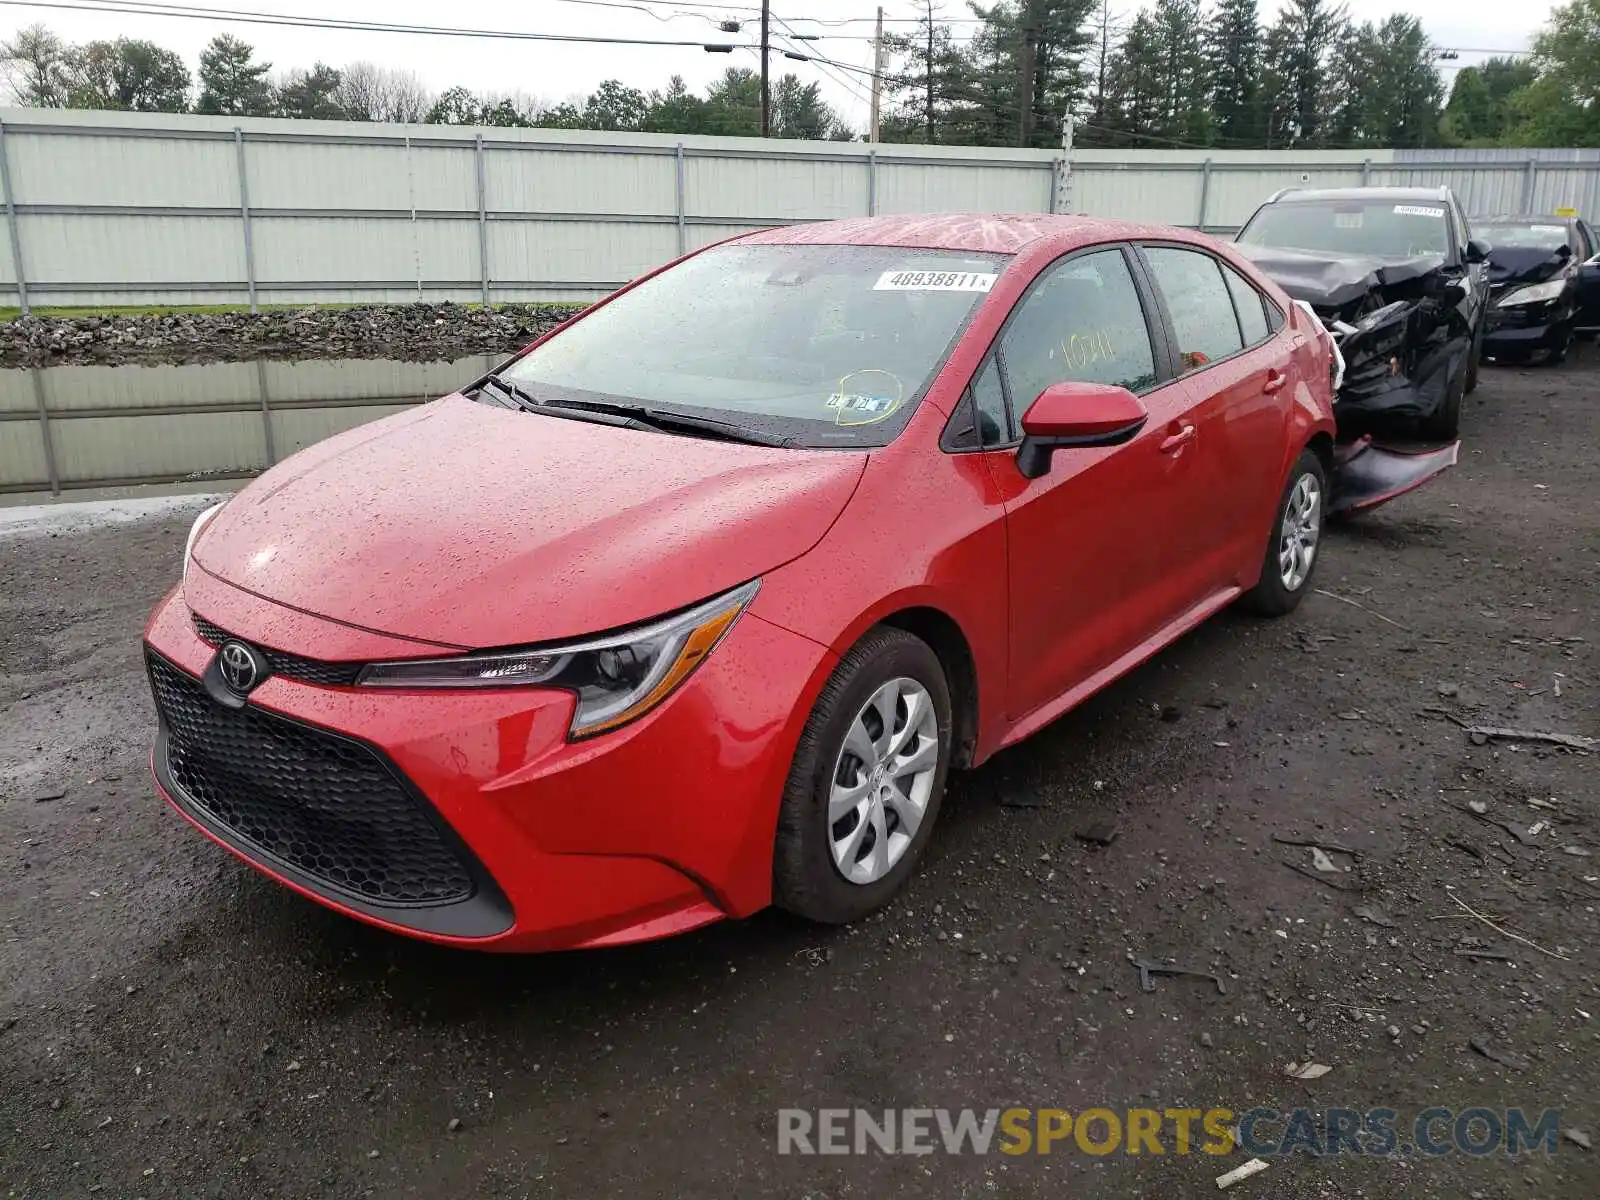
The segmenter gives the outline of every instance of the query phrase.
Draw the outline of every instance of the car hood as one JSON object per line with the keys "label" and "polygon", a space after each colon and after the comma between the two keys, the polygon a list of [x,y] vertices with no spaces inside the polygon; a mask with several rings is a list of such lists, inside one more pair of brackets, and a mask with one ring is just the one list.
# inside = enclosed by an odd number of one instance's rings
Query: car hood
{"label": "car hood", "polygon": [[1489,255],[1488,277],[1491,285],[1538,283],[1552,278],[1564,271],[1570,259],[1559,258],[1555,252],[1534,248],[1507,248],[1494,248]]}
{"label": "car hood", "polygon": [[1421,277],[1443,266],[1443,256],[1429,255],[1400,259],[1360,255],[1338,255],[1300,251],[1258,245],[1236,244],[1235,248],[1248,258],[1294,299],[1303,300],[1319,309],[1341,309],[1375,289],[1395,286]]}
{"label": "car hood", "polygon": [[198,540],[193,553],[198,567],[236,586],[279,603],[353,625],[448,646],[486,648],[569,638],[626,626],[694,603],[790,561],[816,544],[845,506],[865,467],[866,453],[769,448],[620,428],[493,408],[456,395],[327,440],[271,470],[228,502]]}

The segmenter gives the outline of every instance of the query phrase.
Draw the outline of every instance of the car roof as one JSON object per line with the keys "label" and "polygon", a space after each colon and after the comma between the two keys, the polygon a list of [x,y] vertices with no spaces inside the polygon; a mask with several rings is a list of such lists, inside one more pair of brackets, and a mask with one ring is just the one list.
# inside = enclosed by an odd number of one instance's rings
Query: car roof
{"label": "car roof", "polygon": [[1380,186],[1375,187],[1319,188],[1293,188],[1285,189],[1274,195],[1268,203],[1302,202],[1336,200],[1422,200],[1439,201],[1448,198],[1448,190],[1445,186],[1425,187]]}
{"label": "car roof", "polygon": [[1140,237],[1159,237],[1169,240],[1202,241],[1189,230],[1084,216],[1031,213],[956,213],[948,214],[908,214],[848,219],[788,225],[756,232],[739,239],[741,244],[803,244],[887,246],[1012,254],[1041,239],[1056,240],[1064,247]]}

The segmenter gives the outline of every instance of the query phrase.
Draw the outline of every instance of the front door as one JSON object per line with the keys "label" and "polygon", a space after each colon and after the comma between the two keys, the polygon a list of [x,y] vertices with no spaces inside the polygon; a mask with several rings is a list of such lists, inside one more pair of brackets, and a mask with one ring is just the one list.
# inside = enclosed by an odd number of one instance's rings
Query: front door
{"label": "front door", "polygon": [[1139,436],[1120,447],[1057,450],[1048,473],[1030,481],[1017,470],[1015,448],[992,451],[986,456],[1005,502],[1011,611],[1007,715],[1016,720],[1055,699],[1157,632],[1173,616],[1174,595],[1194,586],[1195,565],[1185,555],[1185,524],[1196,502],[1197,456],[1190,388],[1180,380],[1161,378],[1152,334],[1154,315],[1146,313],[1124,250],[1113,246],[1075,255],[1048,267],[1021,301],[998,342],[997,365],[1014,423],[1047,385],[1072,380],[1119,384],[1141,396],[1151,416]]}

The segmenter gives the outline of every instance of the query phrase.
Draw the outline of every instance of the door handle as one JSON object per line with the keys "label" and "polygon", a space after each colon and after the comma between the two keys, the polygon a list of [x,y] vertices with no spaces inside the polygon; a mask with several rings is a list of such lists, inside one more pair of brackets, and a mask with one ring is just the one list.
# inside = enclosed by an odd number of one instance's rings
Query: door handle
{"label": "door handle", "polygon": [[1196,438],[1197,433],[1195,425],[1185,425],[1176,433],[1169,435],[1160,442],[1159,449],[1164,453],[1177,453],[1184,446]]}
{"label": "door handle", "polygon": [[1283,388],[1288,382],[1288,374],[1275,368],[1270,368],[1267,373],[1266,379],[1262,389],[1265,394],[1275,393]]}

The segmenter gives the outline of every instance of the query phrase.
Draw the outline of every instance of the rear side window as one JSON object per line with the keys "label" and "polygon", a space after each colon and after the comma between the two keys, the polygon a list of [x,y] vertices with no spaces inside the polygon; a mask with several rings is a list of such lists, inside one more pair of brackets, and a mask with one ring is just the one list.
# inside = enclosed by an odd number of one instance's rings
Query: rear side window
{"label": "rear side window", "polygon": [[1226,264],[1222,264],[1222,269],[1228,289],[1232,296],[1245,346],[1253,346],[1271,335],[1264,309],[1264,299],[1254,287],[1237,272]]}
{"label": "rear side window", "polygon": [[1144,252],[1170,313],[1180,359],[1180,370],[1185,373],[1240,351],[1244,344],[1232,300],[1219,263],[1209,255],[1198,251],[1162,246],[1145,247]]}
{"label": "rear side window", "polygon": [[1155,386],[1156,374],[1153,349],[1141,302],[1122,250],[1115,248],[1077,256],[1047,268],[1034,288],[1023,299],[1001,339],[1001,350],[1006,381],[1014,411],[1023,414],[1045,388],[1058,382],[1075,381],[1120,385],[1136,392]]}

